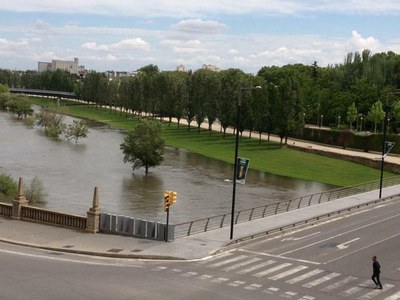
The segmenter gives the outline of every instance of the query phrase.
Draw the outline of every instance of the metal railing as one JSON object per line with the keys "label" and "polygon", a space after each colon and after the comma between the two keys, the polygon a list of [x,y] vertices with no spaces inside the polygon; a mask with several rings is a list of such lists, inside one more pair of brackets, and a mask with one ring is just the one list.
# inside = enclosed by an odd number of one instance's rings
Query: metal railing
{"label": "metal railing", "polygon": [[378,203],[394,199],[398,199],[400,196],[400,194],[396,194],[390,196],[371,201],[371,202],[356,205],[352,207],[338,210],[337,211],[324,214],[308,219],[295,223],[289,223],[285,225],[277,227],[264,231],[259,232],[249,235],[241,237],[236,238],[230,241],[224,245],[225,247],[237,244],[245,241],[267,236],[267,235],[285,231],[285,230],[289,230],[297,226],[309,224],[313,222],[319,221],[329,217],[341,214],[365,207]]}
{"label": "metal railing", "polygon": [[[363,184],[342,188],[314,194],[288,200],[268,204],[252,208],[236,211],[234,215],[234,223],[236,224],[262,218],[273,215],[297,209],[346,197],[379,189],[380,184],[379,180]],[[205,232],[209,230],[221,228],[230,225],[231,213],[227,213],[225,214],[199,219],[177,224],[175,224],[175,238],[180,237],[187,236],[198,233]],[[384,179],[383,186],[387,187],[400,184],[400,176]]]}
{"label": "metal railing", "polygon": [[63,227],[75,229],[85,230],[87,221],[87,218],[84,216],[69,214],[53,211],[43,209],[29,206],[21,206],[21,219],[24,220],[34,221],[44,223],[61,226]]}

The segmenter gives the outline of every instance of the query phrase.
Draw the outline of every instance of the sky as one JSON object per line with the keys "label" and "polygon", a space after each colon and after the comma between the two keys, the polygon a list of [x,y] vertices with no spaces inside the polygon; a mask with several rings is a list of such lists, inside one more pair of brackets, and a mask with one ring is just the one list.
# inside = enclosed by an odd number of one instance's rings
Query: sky
{"label": "sky", "polygon": [[207,0],[36,0],[0,0],[0,69],[37,70],[38,61],[50,62],[54,59],[71,60],[78,56],[80,65],[84,65],[87,70],[104,71],[133,71],[150,64],[157,65],[161,71],[174,70],[181,64],[188,70],[197,70],[207,63],[223,69],[236,68],[255,75],[262,66],[279,66],[298,63],[310,65],[315,61],[322,67],[342,63],[348,53],[368,49],[373,53],[392,51],[400,55],[400,0]]}

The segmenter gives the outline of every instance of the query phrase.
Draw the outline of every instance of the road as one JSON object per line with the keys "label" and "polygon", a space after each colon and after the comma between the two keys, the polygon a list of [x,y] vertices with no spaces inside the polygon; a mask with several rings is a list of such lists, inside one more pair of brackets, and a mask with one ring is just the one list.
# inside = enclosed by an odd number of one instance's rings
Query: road
{"label": "road", "polygon": [[[261,299],[286,299],[307,300],[360,299],[395,300],[400,299],[400,266],[399,253],[400,203],[394,201],[371,206],[366,209],[339,216],[308,227],[295,228],[293,232],[278,235],[224,252],[216,256],[196,261],[151,261],[93,257],[63,253],[58,253],[0,243],[0,256],[1,270],[0,291],[1,299]],[[382,267],[382,276],[383,290],[375,290],[371,279],[373,255],[377,255]]]}

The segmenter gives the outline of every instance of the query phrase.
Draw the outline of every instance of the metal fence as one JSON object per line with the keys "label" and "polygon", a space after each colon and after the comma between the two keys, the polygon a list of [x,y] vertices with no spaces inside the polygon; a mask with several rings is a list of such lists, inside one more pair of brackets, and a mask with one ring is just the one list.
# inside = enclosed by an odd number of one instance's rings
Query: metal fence
{"label": "metal fence", "polygon": [[169,225],[167,232],[166,225],[158,222],[148,221],[131,217],[119,215],[115,215],[107,213],[100,213],[100,232],[105,233],[129,236],[141,238],[145,239],[158,240],[162,241],[166,240],[166,235],[168,232],[168,241],[174,240],[174,225]]}
{"label": "metal fence", "polygon": [[[362,184],[350,187],[342,188],[296,198],[285,201],[277,202],[243,210],[236,211],[234,215],[234,222],[235,224],[253,220],[297,209],[346,197],[379,189],[380,187],[380,180],[364,184]],[[231,213],[227,213],[221,215],[213,216],[182,223],[175,224],[175,238],[181,237],[203,232],[210,230],[229,226],[231,221]],[[388,178],[383,181],[383,187],[387,187],[400,184],[400,176]]]}

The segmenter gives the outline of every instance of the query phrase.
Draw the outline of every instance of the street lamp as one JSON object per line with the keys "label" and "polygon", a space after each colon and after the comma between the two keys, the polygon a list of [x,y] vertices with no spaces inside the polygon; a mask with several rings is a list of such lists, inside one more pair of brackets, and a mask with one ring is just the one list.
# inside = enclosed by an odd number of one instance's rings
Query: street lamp
{"label": "street lamp", "polygon": [[320,126],[320,129],[323,125],[323,117],[325,116],[321,115],[321,120],[319,128]]}
{"label": "street lamp", "polygon": [[392,92],[387,94],[385,108],[384,124],[383,133],[382,150],[381,165],[380,184],[379,195],[379,199],[381,198],[382,194],[383,180],[384,160],[384,159],[386,155],[386,140],[388,121],[388,100],[389,96],[399,96],[400,94],[400,92]]}
{"label": "street lamp", "polygon": [[255,86],[253,87],[240,87],[239,90],[239,94],[237,106],[236,130],[235,151],[234,163],[233,184],[232,201],[231,220],[230,237],[231,241],[233,238],[234,216],[235,209],[236,187],[236,177],[238,166],[237,159],[238,161],[238,157],[239,135],[240,121],[241,105],[242,91],[257,89],[261,89],[263,87],[259,86]]}

